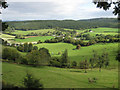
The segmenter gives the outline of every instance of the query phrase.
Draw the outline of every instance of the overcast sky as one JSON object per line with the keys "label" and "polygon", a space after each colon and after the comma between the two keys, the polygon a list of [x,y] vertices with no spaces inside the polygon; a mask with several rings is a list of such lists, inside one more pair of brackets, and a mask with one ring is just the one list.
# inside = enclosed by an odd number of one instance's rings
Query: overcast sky
{"label": "overcast sky", "polygon": [[106,11],[103,10],[95,7],[97,6],[93,4],[92,1],[93,0],[9,0],[8,2],[9,6],[8,8],[3,10],[2,13],[2,20],[5,21],[22,20],[56,20],[71,19],[78,20],[82,19],[99,18],[104,17],[108,18],[115,17],[117,17],[112,14],[112,7],[110,10]]}

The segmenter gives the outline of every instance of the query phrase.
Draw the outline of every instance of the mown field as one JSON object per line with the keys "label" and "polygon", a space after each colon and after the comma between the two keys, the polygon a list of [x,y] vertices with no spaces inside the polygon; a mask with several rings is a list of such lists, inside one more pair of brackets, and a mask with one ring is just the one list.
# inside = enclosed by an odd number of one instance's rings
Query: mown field
{"label": "mown field", "polygon": [[[80,69],[66,69],[62,68],[48,67],[46,66],[37,68],[33,67],[26,66],[22,65],[11,64],[7,63],[2,63],[2,72],[3,74],[2,79],[9,83],[16,85],[21,86],[23,85],[22,81],[26,74],[26,71],[30,72],[43,83],[45,89],[46,88],[113,88],[113,85],[116,89],[118,86],[118,70],[116,69],[112,69],[108,70],[106,69],[102,69],[102,72],[99,72],[97,68],[92,70],[87,70],[87,73],[84,73],[84,70]],[[95,78],[93,77],[97,78],[96,83],[90,83],[88,82],[88,78]]]}
{"label": "mown field", "polygon": [[1,33],[0,38],[6,39],[4,40],[14,39],[16,37],[11,35],[6,34],[2,34]]}
{"label": "mown field", "polygon": [[85,59],[89,60],[92,56],[93,58],[93,50],[95,50],[99,55],[105,51],[109,53],[110,64],[112,68],[113,66],[113,68],[117,67],[117,60],[116,62],[115,57],[117,53],[118,47],[118,43],[109,43],[103,44],[105,43],[101,44],[97,44],[85,47],[82,47],[78,50],[73,50],[77,47],[71,44],[63,43],[44,43],[40,44],[34,45],[37,46],[40,48],[44,47],[48,49],[50,52],[52,56],[61,56],[59,55],[58,54],[59,51],[62,55],[62,51],[63,53],[66,48],[68,50],[68,54],[70,61],[77,61],[79,63],[80,60],[85,60]]}
{"label": "mown field", "polygon": [[25,35],[29,34],[33,32],[34,33],[47,33],[48,31],[52,32],[56,30],[50,29],[41,29],[39,30],[29,30],[27,31],[15,30],[16,31],[11,33],[14,34],[18,34]]}
{"label": "mown field", "polygon": [[53,36],[35,36],[37,37],[32,37],[24,39],[15,39],[16,42],[22,42],[20,43],[25,42],[38,42],[39,40],[43,41],[54,38]]}
{"label": "mown field", "polygon": [[94,35],[99,34],[110,35],[114,35],[118,34],[118,28],[94,28],[92,29],[88,29],[94,31],[92,32],[86,32],[92,36],[96,36]]}

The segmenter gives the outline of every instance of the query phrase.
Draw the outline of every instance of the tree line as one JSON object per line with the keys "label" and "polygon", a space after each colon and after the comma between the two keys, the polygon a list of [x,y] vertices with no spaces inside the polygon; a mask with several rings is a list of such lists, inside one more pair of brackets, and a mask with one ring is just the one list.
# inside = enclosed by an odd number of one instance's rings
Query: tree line
{"label": "tree line", "polygon": [[99,70],[100,72],[102,67],[108,68],[106,67],[108,67],[110,63],[109,62],[109,56],[108,52],[105,51],[101,54],[99,56],[97,52],[93,50],[93,57],[88,60],[87,59],[83,60],[80,61],[78,66],[78,62],[74,61],[70,62],[68,55],[68,50],[66,50],[62,53],[60,57],[51,57],[51,56],[48,49],[44,48],[40,48],[40,49],[33,50],[29,52],[25,55],[21,54],[18,50],[12,47],[13,48],[9,47],[5,47],[4,49],[3,47],[2,53],[2,57],[3,61],[11,62],[19,64],[22,64],[34,66],[39,66],[44,65],[63,68],[67,67],[68,68],[76,68],[85,69],[85,73],[88,68],[91,68],[91,70],[96,67],[100,69]]}
{"label": "tree line", "polygon": [[78,29],[78,30],[82,29],[86,29],[100,27],[107,27],[116,28],[118,27],[118,23],[117,19],[113,18],[97,18],[95,19],[78,20],[40,20],[24,21],[16,21],[6,22],[8,25],[16,30],[22,30],[24,31],[31,30],[46,29],[50,29],[58,27],[63,28],[74,29]]}

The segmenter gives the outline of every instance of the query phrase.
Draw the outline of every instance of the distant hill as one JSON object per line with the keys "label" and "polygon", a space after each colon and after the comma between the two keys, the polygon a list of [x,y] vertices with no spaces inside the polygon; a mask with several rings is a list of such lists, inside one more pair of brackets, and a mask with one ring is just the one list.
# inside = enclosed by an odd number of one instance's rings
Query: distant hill
{"label": "distant hill", "polygon": [[62,28],[77,29],[85,29],[89,28],[104,27],[117,28],[118,26],[118,22],[117,18],[96,18],[94,19],[77,20],[32,20],[28,21],[30,20],[26,21],[11,21],[7,22],[9,25],[9,27],[13,27],[17,30],[30,30],[43,29],[54,28],[58,27]]}

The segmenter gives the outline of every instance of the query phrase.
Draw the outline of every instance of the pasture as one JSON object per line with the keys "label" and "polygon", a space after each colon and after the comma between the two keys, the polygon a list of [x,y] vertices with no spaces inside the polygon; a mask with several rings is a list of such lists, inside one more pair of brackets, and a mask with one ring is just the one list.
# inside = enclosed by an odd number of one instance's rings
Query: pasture
{"label": "pasture", "polygon": [[92,31],[100,33],[118,33],[118,28],[95,28],[91,29]]}
{"label": "pasture", "polygon": [[92,30],[94,32],[88,32],[86,33],[92,35],[90,36],[95,36],[97,34],[112,35],[113,35],[113,36],[117,34],[118,34],[118,28],[93,28],[88,30]]}
{"label": "pasture", "polygon": [[43,43],[41,44],[34,45],[39,47],[37,48],[41,48],[44,47],[48,49],[52,56],[58,56],[58,57],[61,55],[58,55],[58,51],[59,52],[62,54],[66,48],[68,51],[69,60],[72,61],[77,61],[79,63],[80,60],[85,60],[85,59],[89,60],[92,56],[93,58],[93,50],[95,50],[99,55],[105,51],[109,53],[110,65],[112,68],[116,68],[118,65],[118,63],[115,59],[115,57],[117,53],[118,47],[118,43],[111,43],[101,44],[97,44],[85,47],[82,47],[78,50],[73,50],[77,47],[71,44],[63,43]]}
{"label": "pasture", "polygon": [[1,33],[0,38],[3,38],[5,40],[14,39],[16,37],[11,35],[6,34],[2,34]]}
{"label": "pasture", "polygon": [[41,29],[39,30],[29,30],[27,31],[15,30],[16,31],[11,33],[14,34],[18,34],[25,35],[29,34],[33,32],[34,33],[47,33],[48,31],[51,32],[56,31],[53,29]]}
{"label": "pasture", "polygon": [[[116,89],[118,86],[118,71],[117,69],[105,70],[107,69],[102,69],[102,72],[99,72],[98,69],[88,70],[87,69],[87,73],[84,73],[84,70],[80,69],[69,69],[59,68],[43,66],[38,68],[28,66],[20,65],[11,64],[7,63],[3,63],[2,66],[3,76],[3,80],[4,80],[9,83],[19,86],[20,86],[24,85],[22,83],[23,78],[25,77],[26,71],[31,72],[36,78],[40,79],[44,86],[44,88],[112,88],[114,85]],[[96,83],[92,83],[88,82],[88,78],[95,78],[93,77],[97,78]]]}
{"label": "pasture", "polygon": [[54,38],[53,36],[35,36],[37,37],[32,37],[24,39],[15,39],[16,42],[22,42],[20,43],[25,42],[38,42],[39,40],[43,41]]}

